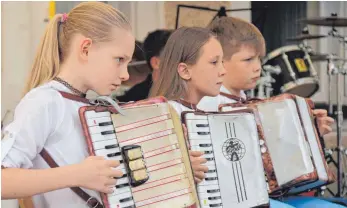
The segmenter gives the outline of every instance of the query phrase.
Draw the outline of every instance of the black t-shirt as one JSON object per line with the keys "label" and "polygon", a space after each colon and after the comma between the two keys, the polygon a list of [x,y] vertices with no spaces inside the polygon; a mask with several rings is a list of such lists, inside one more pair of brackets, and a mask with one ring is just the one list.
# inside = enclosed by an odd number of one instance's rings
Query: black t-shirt
{"label": "black t-shirt", "polygon": [[122,96],[117,97],[117,101],[118,100],[121,102],[137,101],[142,100],[147,98],[152,85],[152,76],[153,75],[149,74],[146,79],[146,80],[134,86]]}

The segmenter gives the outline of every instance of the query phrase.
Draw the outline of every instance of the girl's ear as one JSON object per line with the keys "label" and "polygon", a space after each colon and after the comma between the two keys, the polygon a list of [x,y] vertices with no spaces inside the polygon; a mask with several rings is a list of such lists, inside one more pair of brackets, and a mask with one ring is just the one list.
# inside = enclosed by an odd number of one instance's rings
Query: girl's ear
{"label": "girl's ear", "polygon": [[182,79],[186,80],[190,80],[191,78],[191,72],[188,68],[187,64],[183,63],[179,63],[179,64],[177,69],[178,73]]}
{"label": "girl's ear", "polygon": [[79,53],[82,58],[82,59],[86,60],[88,58],[88,54],[89,50],[92,45],[92,40],[90,38],[86,38],[82,40],[80,45],[80,49]]}

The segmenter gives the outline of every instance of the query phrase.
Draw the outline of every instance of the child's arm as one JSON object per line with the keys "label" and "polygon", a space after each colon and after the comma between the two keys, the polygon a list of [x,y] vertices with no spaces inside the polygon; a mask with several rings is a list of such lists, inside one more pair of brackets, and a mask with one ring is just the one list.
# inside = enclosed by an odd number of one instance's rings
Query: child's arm
{"label": "child's arm", "polygon": [[1,172],[2,187],[2,199],[10,199],[26,197],[59,189],[78,186],[106,193],[112,193],[110,186],[115,185],[117,180],[112,177],[119,177],[123,175],[121,171],[112,169],[112,167],[116,167],[119,165],[119,161],[106,160],[101,157],[88,157],[86,160],[79,164],[47,169],[35,170],[15,168],[3,168]]}

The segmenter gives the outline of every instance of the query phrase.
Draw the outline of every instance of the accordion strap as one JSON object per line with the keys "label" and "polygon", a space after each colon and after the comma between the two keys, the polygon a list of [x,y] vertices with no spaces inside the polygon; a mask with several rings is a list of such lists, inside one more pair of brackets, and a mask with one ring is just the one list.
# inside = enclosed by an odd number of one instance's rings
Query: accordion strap
{"label": "accordion strap", "polygon": [[71,100],[78,101],[83,103],[90,104],[90,100],[89,100],[86,98],[70,93],[62,91],[59,91],[59,92],[63,97]]}
{"label": "accordion strap", "polygon": [[[80,188],[81,187],[70,187],[70,189],[86,202],[87,205],[91,208],[104,208],[104,207],[96,198],[91,196]],[[58,165],[50,155],[44,147],[40,153],[40,154],[50,167],[53,168],[59,167]]]}

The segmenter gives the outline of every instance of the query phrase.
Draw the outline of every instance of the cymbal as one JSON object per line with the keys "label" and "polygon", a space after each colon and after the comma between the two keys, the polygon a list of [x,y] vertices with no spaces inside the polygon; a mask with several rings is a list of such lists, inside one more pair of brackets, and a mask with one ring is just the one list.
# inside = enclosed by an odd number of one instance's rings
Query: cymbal
{"label": "cymbal", "polygon": [[300,41],[304,40],[317,39],[326,37],[328,36],[322,35],[317,35],[305,34],[301,34],[295,37],[287,38],[288,41]]}
{"label": "cymbal", "polygon": [[308,24],[320,26],[324,26],[341,27],[346,27],[347,25],[347,18],[342,18],[334,16],[330,16],[332,17],[323,17],[307,19],[304,19],[298,20],[307,24]]}
{"label": "cymbal", "polygon": [[320,61],[328,61],[329,59],[330,57],[332,61],[347,61],[347,59],[338,57],[339,56],[331,56],[331,54],[310,54],[311,61],[315,62]]}

